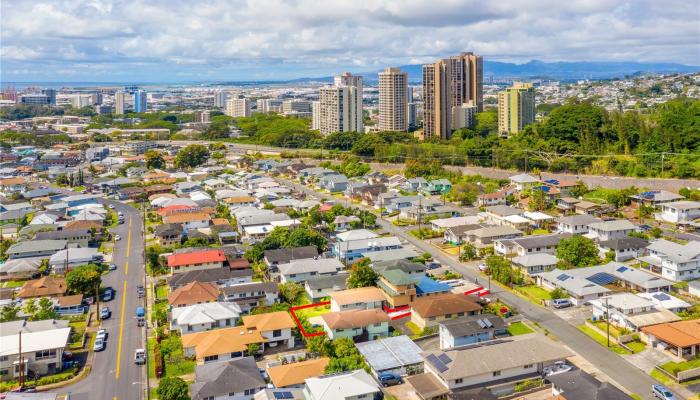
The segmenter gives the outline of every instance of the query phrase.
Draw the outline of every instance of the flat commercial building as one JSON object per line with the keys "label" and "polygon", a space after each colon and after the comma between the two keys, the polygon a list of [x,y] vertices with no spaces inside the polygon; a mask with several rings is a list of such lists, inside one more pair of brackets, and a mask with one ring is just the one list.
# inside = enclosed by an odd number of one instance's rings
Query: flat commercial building
{"label": "flat commercial building", "polygon": [[408,79],[407,73],[401,72],[399,68],[386,68],[384,71],[379,73],[379,129],[382,131],[406,131],[408,128],[407,101]]}
{"label": "flat commercial building", "polygon": [[234,118],[241,117],[247,117],[251,116],[251,111],[252,111],[250,99],[244,98],[237,98],[235,99],[228,99],[226,103],[226,107],[225,114]]}
{"label": "flat commercial building", "polygon": [[498,93],[498,116],[499,132],[505,136],[518,133],[527,125],[535,122],[535,93],[533,85],[530,83],[515,82],[511,87]]}
{"label": "flat commercial building", "polygon": [[455,128],[452,119],[453,107],[459,107],[468,102],[476,106],[477,113],[483,111],[483,58],[472,53],[462,53],[456,56],[440,60],[432,64],[423,65],[423,92],[424,108],[423,112],[424,134],[426,138],[435,136],[448,139]]}

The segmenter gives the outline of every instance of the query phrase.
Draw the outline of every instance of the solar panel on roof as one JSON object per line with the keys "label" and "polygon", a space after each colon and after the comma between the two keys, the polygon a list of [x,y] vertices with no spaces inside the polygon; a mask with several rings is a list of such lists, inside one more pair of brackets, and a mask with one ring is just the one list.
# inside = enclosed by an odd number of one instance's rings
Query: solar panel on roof
{"label": "solar panel on roof", "polygon": [[597,273],[587,278],[590,281],[601,286],[607,285],[614,282],[618,280],[615,276],[609,274],[604,272],[600,272],[602,273]]}
{"label": "solar panel on roof", "polygon": [[445,364],[447,364],[451,362],[452,360],[448,355],[443,353],[444,354],[439,355],[438,358],[441,361]]}
{"label": "solar panel on roof", "polygon": [[278,399],[293,399],[293,395],[292,393],[287,391],[288,392],[275,392],[273,393],[275,398]]}
{"label": "solar panel on roof", "polygon": [[447,371],[448,369],[444,363],[440,360],[433,354],[431,354],[426,357],[426,359],[437,371],[441,373]]}
{"label": "solar panel on roof", "polygon": [[485,329],[487,327],[483,320],[482,319],[478,319],[477,322],[479,326],[483,329]]}
{"label": "solar panel on roof", "polygon": [[493,325],[490,320],[489,320],[485,318],[483,320],[486,325],[490,328],[494,326]]}
{"label": "solar panel on roof", "polygon": [[653,295],[653,297],[661,301],[665,301],[670,300],[670,296],[664,293],[657,293]]}
{"label": "solar panel on roof", "polygon": [[561,275],[557,276],[557,280],[564,281],[569,278],[570,278],[570,276],[566,274],[559,274]]}
{"label": "solar panel on roof", "polygon": [[624,266],[622,266],[618,268],[615,270],[618,272],[624,272],[629,269],[628,268]]}

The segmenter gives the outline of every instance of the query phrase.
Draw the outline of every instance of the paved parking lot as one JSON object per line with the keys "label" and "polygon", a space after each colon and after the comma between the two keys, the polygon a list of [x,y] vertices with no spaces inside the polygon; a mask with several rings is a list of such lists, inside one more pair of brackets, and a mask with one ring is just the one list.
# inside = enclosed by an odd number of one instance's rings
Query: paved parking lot
{"label": "paved parking lot", "polygon": [[586,306],[581,307],[572,307],[561,309],[549,308],[559,317],[573,325],[576,326],[582,325],[587,319],[591,318],[592,314],[591,308]]}

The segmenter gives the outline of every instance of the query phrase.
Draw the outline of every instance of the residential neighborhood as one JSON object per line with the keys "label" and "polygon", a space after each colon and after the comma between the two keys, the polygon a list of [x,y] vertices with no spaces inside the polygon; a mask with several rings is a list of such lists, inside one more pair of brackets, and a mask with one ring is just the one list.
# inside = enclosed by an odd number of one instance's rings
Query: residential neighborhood
{"label": "residential neighborhood", "polygon": [[[150,166],[139,146],[108,146],[103,160],[77,159],[78,176],[59,186],[42,174],[25,174],[33,159],[3,166],[2,212],[18,216],[2,223],[0,378],[4,388],[27,387],[59,393],[86,390],[85,376],[127,374],[135,383],[124,393],[155,393],[159,385],[180,384],[192,399],[339,399],[343,398],[406,399],[617,399],[650,398],[647,389],[629,385],[630,378],[663,383],[684,398],[694,395],[700,375],[700,242],[697,191],[680,193],[596,188],[520,172],[502,180],[482,177],[481,193],[465,201],[455,194],[466,175],[372,171],[347,177],[339,166],[346,164],[239,151],[233,146],[212,143],[225,157],[188,168],[176,167],[171,156],[199,144],[152,143],[164,163],[157,168]],[[44,148],[22,148],[24,154],[43,154]]]}

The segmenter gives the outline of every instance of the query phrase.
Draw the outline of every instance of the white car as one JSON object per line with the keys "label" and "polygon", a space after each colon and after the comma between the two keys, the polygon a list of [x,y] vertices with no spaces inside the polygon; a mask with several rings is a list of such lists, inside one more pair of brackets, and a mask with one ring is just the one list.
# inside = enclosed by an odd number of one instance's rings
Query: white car
{"label": "white car", "polygon": [[557,361],[552,365],[544,368],[543,371],[546,376],[550,376],[570,371],[574,368],[570,365],[563,361]]}
{"label": "white car", "polygon": [[113,204],[109,204],[108,207],[110,209],[115,209],[115,206]]}
{"label": "white car", "polygon": [[99,340],[106,341],[107,336],[107,332],[106,329],[100,329],[99,331],[98,329],[96,336],[96,340]]}
{"label": "white car", "polygon": [[97,339],[94,344],[93,349],[94,352],[103,351],[105,348],[105,341],[100,339]]}
{"label": "white car", "polygon": [[115,235],[114,240],[117,241],[121,240],[121,236],[119,235]]}
{"label": "white car", "polygon": [[485,263],[481,263],[478,265],[478,269],[483,272],[484,270],[485,272],[488,268],[488,267]]}

